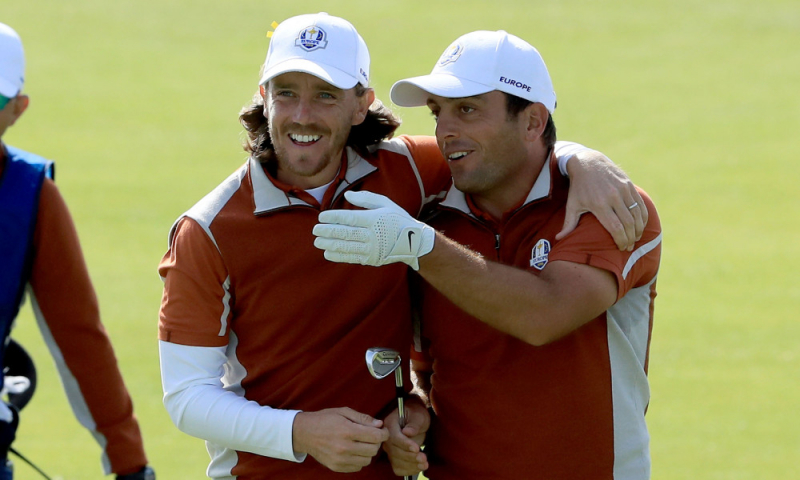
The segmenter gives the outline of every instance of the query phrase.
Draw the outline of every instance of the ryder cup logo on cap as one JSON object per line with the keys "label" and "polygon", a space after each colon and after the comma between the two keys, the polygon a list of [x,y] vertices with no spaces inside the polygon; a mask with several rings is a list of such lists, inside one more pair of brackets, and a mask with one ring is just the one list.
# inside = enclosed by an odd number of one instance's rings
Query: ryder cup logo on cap
{"label": "ryder cup logo on cap", "polygon": [[295,45],[305,49],[308,51],[312,51],[318,48],[325,48],[327,44],[325,31],[315,26],[310,26],[301,31],[295,42]]}
{"label": "ryder cup logo on cap", "polygon": [[353,25],[343,19],[323,13],[295,16],[281,22],[272,34],[260,84],[265,85],[272,79],[285,73],[296,72],[311,74],[341,89],[351,89],[358,83],[368,87],[370,59],[366,44]]}
{"label": "ryder cup logo on cap", "polygon": [[24,54],[21,40],[17,33],[10,27],[6,24],[0,23],[0,95],[5,97],[12,98],[19,94],[22,89],[24,81]]}
{"label": "ryder cup logo on cap", "polygon": [[454,43],[444,52],[437,63],[440,67],[456,61],[463,51],[463,47],[458,43]]}
{"label": "ryder cup logo on cap", "polygon": [[504,31],[477,31],[461,36],[447,48],[429,75],[415,77],[395,82],[390,93],[392,101],[399,106],[425,106],[430,94],[448,98],[458,98],[474,96],[497,90],[534,102],[543,103],[551,114],[556,106],[556,96],[545,63],[537,50],[525,41]]}

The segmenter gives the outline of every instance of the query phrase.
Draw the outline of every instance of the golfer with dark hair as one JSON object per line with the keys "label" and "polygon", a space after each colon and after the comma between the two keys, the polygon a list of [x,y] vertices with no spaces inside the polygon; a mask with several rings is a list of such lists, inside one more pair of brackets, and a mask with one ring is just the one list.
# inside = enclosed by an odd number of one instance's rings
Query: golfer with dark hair
{"label": "golfer with dark hair", "polygon": [[[440,150],[448,160],[454,183],[427,223],[418,222],[386,197],[365,192],[347,192],[347,201],[366,210],[323,211],[314,230],[318,245],[330,261],[377,266],[407,263],[421,276],[420,351],[413,366],[434,409],[424,453],[387,418],[393,436],[387,446],[398,474],[409,475],[426,468],[430,480],[541,478],[551,480],[638,480],[650,478],[649,436],[644,419],[650,396],[647,374],[654,299],[661,252],[661,227],[653,204],[644,192],[625,198],[622,208],[638,218],[646,207],[650,214],[641,237],[630,250],[620,250],[594,215],[584,215],[574,232],[559,236],[566,213],[569,182],[560,174],[554,152],[556,98],[548,72],[539,52],[524,40],[504,32],[477,31],[460,37],[447,48],[430,74],[396,82],[391,91],[392,101],[401,106],[427,106],[436,119],[436,136]],[[403,432],[419,441],[428,425],[423,408]]]}

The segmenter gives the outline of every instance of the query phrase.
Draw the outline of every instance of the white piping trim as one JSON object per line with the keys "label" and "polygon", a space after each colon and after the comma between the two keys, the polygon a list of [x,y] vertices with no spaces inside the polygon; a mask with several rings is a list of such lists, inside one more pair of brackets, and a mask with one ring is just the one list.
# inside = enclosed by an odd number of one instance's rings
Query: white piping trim
{"label": "white piping trim", "polygon": [[622,278],[625,279],[636,262],[658,246],[661,242],[662,238],[662,232],[657,237],[651,241],[641,246],[632,253],[625,266],[622,273]]}
{"label": "white piping trim", "polygon": [[230,313],[230,300],[231,296],[230,291],[230,275],[225,280],[222,285],[224,291],[224,295],[222,299],[223,307],[223,311],[220,318],[220,323],[221,327],[219,331],[218,336],[224,336],[226,332],[227,324],[227,319]]}
{"label": "white piping trim", "polygon": [[34,316],[41,332],[45,343],[49,350],[54,361],[69,403],[78,422],[91,433],[95,440],[100,446],[102,450],[101,461],[105,475],[111,474],[111,463],[107,453],[107,446],[108,442],[105,436],[97,430],[97,425],[93,417],[77,380],[69,368],[42,312],[32,288],[28,287],[28,291]]}
{"label": "white piping trim", "polygon": [[421,204],[417,216],[421,213],[423,207],[436,197],[426,198],[424,186],[420,173],[413,157],[406,143],[402,140],[398,138],[382,142],[378,146],[378,148],[400,154],[406,157],[417,180],[420,191]]}

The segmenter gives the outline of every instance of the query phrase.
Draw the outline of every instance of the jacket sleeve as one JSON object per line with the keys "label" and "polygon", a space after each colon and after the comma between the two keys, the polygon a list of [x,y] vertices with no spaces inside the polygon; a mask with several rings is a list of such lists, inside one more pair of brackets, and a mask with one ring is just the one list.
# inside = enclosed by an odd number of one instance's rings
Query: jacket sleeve
{"label": "jacket sleeve", "polygon": [[36,320],[55,362],[71,407],[78,421],[90,431],[103,450],[102,462],[105,473],[129,474],[139,470],[147,464],[139,425],[134,415],[132,401],[123,381],[110,340],[100,320],[98,303],[83,256],[74,224],[66,205],[53,182],[47,178],[42,188],[34,238],[34,256],[28,291]]}
{"label": "jacket sleeve", "polygon": [[292,438],[294,418],[299,411],[275,409],[245,398],[237,388],[225,387],[223,380],[228,362],[230,312],[233,308],[227,269],[214,243],[195,220],[184,217],[177,222],[171,236],[169,249],[159,266],[159,273],[164,282],[159,324],[159,345],[164,405],[176,426],[185,433],[205,440],[217,446],[295,462],[302,462],[307,456],[294,454]]}

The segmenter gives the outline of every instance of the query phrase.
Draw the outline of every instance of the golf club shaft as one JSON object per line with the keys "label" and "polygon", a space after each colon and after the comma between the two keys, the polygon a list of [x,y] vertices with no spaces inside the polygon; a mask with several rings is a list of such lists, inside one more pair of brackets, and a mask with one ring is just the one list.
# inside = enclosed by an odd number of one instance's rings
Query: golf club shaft
{"label": "golf club shaft", "polygon": [[405,393],[403,387],[402,369],[399,365],[395,371],[396,389],[396,394],[398,402],[398,406],[399,422],[401,428],[405,427],[406,423],[406,419],[404,407],[404,397]]}
{"label": "golf club shaft", "polygon": [[25,462],[37,472],[43,476],[47,480],[53,480],[47,474],[34,464],[28,459],[12,447],[9,447],[9,451]]}
{"label": "golf club shaft", "polygon": [[[406,424],[406,419],[404,407],[404,397],[405,393],[403,387],[402,369],[399,365],[395,371],[396,393],[398,404],[399,426],[400,424],[401,430]],[[412,480],[412,476],[404,476],[404,480]]]}

